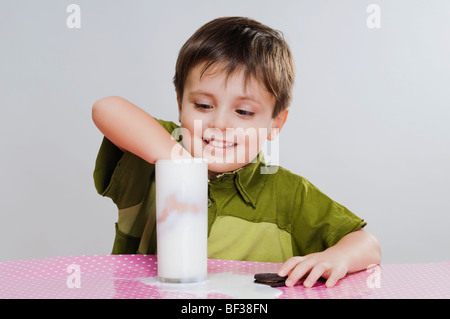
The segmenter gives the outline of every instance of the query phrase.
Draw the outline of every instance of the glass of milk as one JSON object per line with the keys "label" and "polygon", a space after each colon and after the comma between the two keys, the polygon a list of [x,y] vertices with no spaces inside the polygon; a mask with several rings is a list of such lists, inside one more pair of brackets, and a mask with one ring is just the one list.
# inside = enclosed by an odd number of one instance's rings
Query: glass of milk
{"label": "glass of milk", "polygon": [[208,169],[206,160],[199,158],[172,160],[158,160],[155,165],[156,169],[156,203],[157,237],[158,281],[166,283],[177,283],[200,282],[207,279],[207,241],[208,219],[207,201],[208,197]]}

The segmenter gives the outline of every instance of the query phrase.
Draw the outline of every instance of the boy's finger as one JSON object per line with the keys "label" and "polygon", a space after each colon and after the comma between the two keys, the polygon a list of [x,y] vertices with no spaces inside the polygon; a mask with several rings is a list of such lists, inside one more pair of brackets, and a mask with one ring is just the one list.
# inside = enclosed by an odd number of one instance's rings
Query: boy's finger
{"label": "boy's finger", "polygon": [[305,257],[296,256],[298,257],[292,257],[290,258],[281,265],[277,273],[280,277],[283,277],[288,275],[304,258]]}
{"label": "boy's finger", "polygon": [[328,267],[322,264],[318,264],[312,269],[307,277],[303,283],[304,286],[308,288],[312,287],[321,276],[327,271],[328,271]]}
{"label": "boy's finger", "polygon": [[332,271],[330,275],[325,284],[327,288],[331,288],[335,286],[336,284],[343,276],[341,276],[339,272],[335,271]]}
{"label": "boy's finger", "polygon": [[289,276],[285,282],[286,286],[291,287],[293,286],[312,269],[312,265],[306,262],[300,262],[292,271]]}

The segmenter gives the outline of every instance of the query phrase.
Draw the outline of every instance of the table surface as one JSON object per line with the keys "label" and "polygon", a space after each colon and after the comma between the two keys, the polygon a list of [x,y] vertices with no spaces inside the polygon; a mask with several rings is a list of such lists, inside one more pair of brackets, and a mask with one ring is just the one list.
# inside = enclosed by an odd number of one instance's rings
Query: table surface
{"label": "table surface", "polygon": [[319,281],[311,288],[304,288],[301,284],[290,288],[284,287],[274,288],[253,282],[253,274],[264,272],[276,272],[281,264],[274,263],[250,262],[208,259],[208,280],[200,284],[162,284],[157,282],[157,256],[151,255],[83,255],[0,262],[0,298],[53,299],[78,298],[82,299],[99,298],[103,299],[126,298],[163,298],[167,299],[182,298],[275,298],[284,299],[307,298],[429,298],[450,298],[450,261],[435,263],[411,264],[386,264],[346,276],[333,288],[326,288],[323,281]]}

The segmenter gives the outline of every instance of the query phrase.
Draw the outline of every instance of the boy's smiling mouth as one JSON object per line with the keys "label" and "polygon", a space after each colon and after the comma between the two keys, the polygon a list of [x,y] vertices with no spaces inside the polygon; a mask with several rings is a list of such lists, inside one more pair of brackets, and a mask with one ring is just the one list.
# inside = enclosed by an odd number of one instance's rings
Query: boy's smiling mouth
{"label": "boy's smiling mouth", "polygon": [[236,143],[219,140],[217,140],[214,138],[207,138],[203,137],[202,139],[205,144],[205,145],[218,149],[226,149],[231,148],[236,146]]}

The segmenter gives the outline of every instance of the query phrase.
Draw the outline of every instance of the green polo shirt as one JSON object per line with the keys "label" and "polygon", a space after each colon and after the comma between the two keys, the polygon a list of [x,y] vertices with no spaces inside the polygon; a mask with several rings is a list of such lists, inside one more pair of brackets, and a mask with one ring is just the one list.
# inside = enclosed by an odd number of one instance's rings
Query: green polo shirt
{"label": "green polo shirt", "polygon": [[[218,259],[273,262],[282,262],[293,256],[301,256],[321,251],[335,244],[345,235],[366,225],[366,223],[343,206],[329,198],[306,179],[280,167],[276,170],[269,171],[259,156],[257,160],[234,172],[222,174],[209,181],[208,218],[208,258]],[[128,152],[123,152],[107,139],[104,138],[97,157],[94,173],[94,183],[99,194],[111,198],[118,208],[118,220],[116,224],[116,234],[112,254],[156,254],[155,170],[153,165]],[[177,126],[174,122],[158,121],[170,134]]]}

